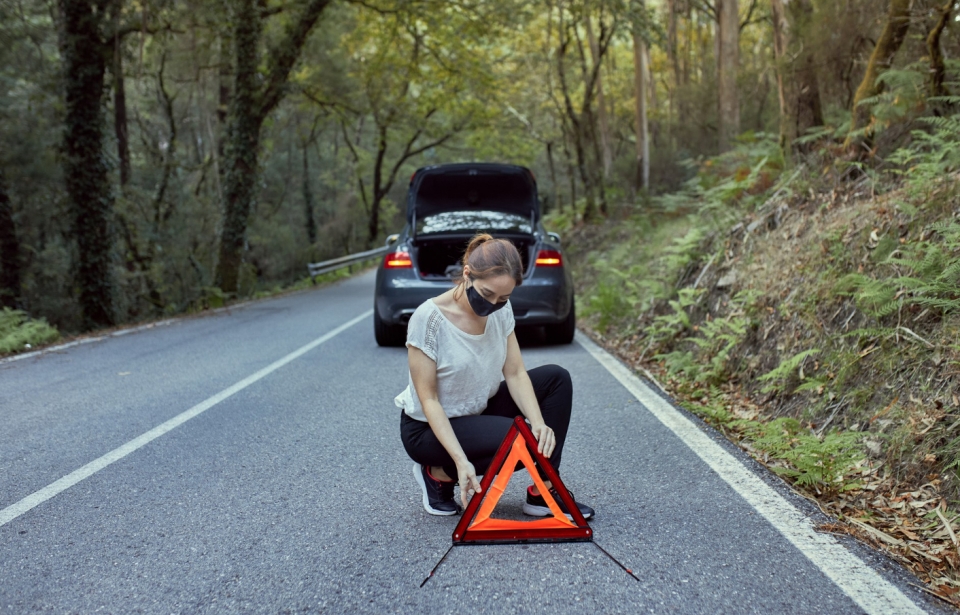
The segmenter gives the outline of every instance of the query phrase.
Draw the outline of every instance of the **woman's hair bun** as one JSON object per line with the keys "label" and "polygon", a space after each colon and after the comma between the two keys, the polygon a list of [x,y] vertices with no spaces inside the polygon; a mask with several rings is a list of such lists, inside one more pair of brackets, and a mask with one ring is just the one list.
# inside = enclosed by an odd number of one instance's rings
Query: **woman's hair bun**
{"label": "woman's hair bun", "polygon": [[489,233],[479,233],[472,238],[466,249],[463,260],[463,264],[466,264],[471,254],[476,248],[485,243],[494,239]]}

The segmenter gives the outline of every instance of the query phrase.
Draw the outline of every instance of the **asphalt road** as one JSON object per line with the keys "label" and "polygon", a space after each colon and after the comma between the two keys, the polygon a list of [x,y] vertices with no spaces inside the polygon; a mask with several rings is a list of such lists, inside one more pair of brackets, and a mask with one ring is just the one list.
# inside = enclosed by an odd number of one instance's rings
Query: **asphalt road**
{"label": "asphalt road", "polygon": [[[662,412],[678,414],[660,399],[644,402],[582,343],[559,347],[527,343],[522,351],[528,367],[557,362],[570,370],[575,387],[574,410],[562,476],[577,498],[598,509],[592,525],[596,541],[638,576],[638,583],[591,543],[455,547],[423,588],[420,584],[448,548],[457,518],[426,515],[399,437],[399,412],[391,400],[407,383],[405,350],[377,348],[372,333],[372,273],[321,289],[258,302],[206,316],[180,319],[167,325],[0,364],[0,613],[724,613],[845,613],[953,612],[909,584],[919,582],[886,558],[846,539],[823,538],[831,544],[809,547],[791,536],[790,527],[816,524],[820,513],[696,420],[687,431],[704,440],[692,445],[665,422]],[[519,474],[500,504],[508,517],[518,512],[525,482]],[[57,482],[86,466],[88,477]],[[315,341],[321,342],[291,359],[290,354]],[[173,418],[179,425],[150,432]],[[743,483],[759,484],[746,496]],[[109,459],[101,457],[134,442]]]}

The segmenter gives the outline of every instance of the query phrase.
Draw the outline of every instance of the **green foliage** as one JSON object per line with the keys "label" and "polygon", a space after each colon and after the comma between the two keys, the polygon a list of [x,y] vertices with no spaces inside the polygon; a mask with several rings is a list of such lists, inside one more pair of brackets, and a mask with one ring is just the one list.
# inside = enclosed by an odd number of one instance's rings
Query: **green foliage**
{"label": "green foliage", "polygon": [[884,71],[876,81],[884,87],[878,95],[863,99],[859,105],[869,107],[875,122],[874,128],[881,128],[901,123],[916,115],[926,97],[925,87],[928,79],[929,65],[925,63],[915,63],[903,68],[895,68]]}
{"label": "green foliage", "polygon": [[802,382],[806,378],[797,376],[796,372],[809,356],[819,353],[820,349],[809,349],[798,353],[788,359],[782,361],[778,367],[771,371],[758,377],[758,381],[771,382],[761,390],[767,392],[775,391],[784,393],[789,383],[796,377]]}
{"label": "green foliage", "polygon": [[658,343],[672,339],[691,327],[691,322],[687,309],[697,304],[704,291],[690,288],[683,288],[678,291],[677,298],[668,302],[671,312],[656,316],[651,324],[644,332],[653,343]]}
{"label": "green foliage", "polygon": [[[732,352],[743,339],[752,321],[748,317],[741,315],[731,315],[725,318],[709,319],[701,323],[697,328],[697,334],[686,339],[693,347],[662,354],[658,354],[655,358],[662,360],[671,375],[682,373],[697,383],[719,384],[730,374],[728,368]],[[690,289],[682,289],[681,300],[669,302],[674,313],[658,317],[650,331],[655,340],[657,336],[675,335],[681,331],[690,327],[690,320],[685,309],[694,303],[697,292]]]}
{"label": "green foliage", "polygon": [[[919,119],[929,126],[930,130],[913,130],[912,135],[913,139],[909,146],[899,149],[890,156],[890,161],[900,166],[900,171],[905,177],[909,195],[916,200],[927,197],[933,189],[940,185],[943,178],[960,169],[960,115],[954,114],[940,117],[932,116]],[[944,101],[954,105],[960,104],[960,97],[952,97]]]}
{"label": "green foliage", "polygon": [[626,316],[629,312],[631,305],[624,293],[622,287],[608,281],[602,281],[597,284],[593,293],[587,297],[582,313],[584,316],[599,315],[597,327],[601,332],[606,332],[610,325]]}
{"label": "green foliage", "polygon": [[48,324],[45,319],[32,319],[23,311],[4,308],[0,313],[0,354],[18,352],[55,341],[60,337],[59,332]]}
{"label": "green foliage", "polygon": [[695,227],[704,235],[711,230],[723,229],[744,210],[749,210],[765,200],[766,190],[756,190],[773,177],[779,174],[782,168],[782,155],[775,135],[763,133],[747,133],[740,137],[734,149],[720,156],[707,160],[701,167],[696,177],[686,182],[679,192],[659,197],[654,202],[660,208],[667,211],[695,210],[699,224]]}
{"label": "green foliage", "polygon": [[836,287],[837,292],[853,296],[862,310],[873,317],[881,319],[892,314],[905,305],[914,305],[942,314],[960,313],[960,223],[951,220],[931,225],[927,230],[927,239],[902,246],[894,250],[880,262],[879,271],[872,276],[862,273],[853,273],[842,278]]}
{"label": "green foliage", "polygon": [[766,423],[755,421],[733,421],[730,427],[740,429],[750,440],[751,446],[789,464],[789,467],[773,467],[774,472],[791,479],[799,485],[809,487],[819,491],[834,492],[858,488],[858,482],[844,480],[865,456],[859,446],[860,433],[832,431],[820,438],[806,430],[796,419],[785,417]]}

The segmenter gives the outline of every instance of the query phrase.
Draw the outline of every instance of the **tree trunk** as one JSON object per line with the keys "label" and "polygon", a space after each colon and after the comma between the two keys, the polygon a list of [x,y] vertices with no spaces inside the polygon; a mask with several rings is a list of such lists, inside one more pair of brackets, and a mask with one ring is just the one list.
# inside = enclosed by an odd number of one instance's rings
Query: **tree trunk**
{"label": "tree trunk", "polygon": [[305,212],[305,222],[308,239],[311,245],[316,244],[316,234],[317,232],[314,214],[314,201],[312,193],[308,160],[308,144],[304,144],[302,152],[303,160],[303,184],[302,188]]}
{"label": "tree trunk", "polygon": [[105,46],[101,36],[101,18],[95,5],[87,0],[59,0],[63,31],[62,42],[65,94],[64,174],[69,207],[78,248],[77,276],[84,327],[88,329],[109,326],[115,323],[111,269],[112,232],[110,227],[113,204],[103,146],[104,115],[102,102],[105,68]]}
{"label": "tree trunk", "polygon": [[[878,94],[883,90],[877,80],[880,74],[890,68],[896,53],[903,42],[909,29],[912,0],[890,0],[890,7],[885,27],[871,55],[863,78],[854,97],[850,132],[844,146],[858,150],[860,145],[872,141],[871,111],[860,102]],[[854,134],[862,130],[862,134]]]}
{"label": "tree trunk", "polygon": [[263,76],[258,69],[262,26],[259,0],[235,0],[233,39],[234,45],[234,77],[227,123],[228,127],[224,152],[223,218],[215,283],[227,294],[237,293],[239,268],[242,261],[246,230],[251,209],[256,196],[260,131],[263,122],[284,96],[288,77],[310,32],[330,0],[308,0],[301,14],[289,21],[281,40],[266,53],[267,74]]}
{"label": "tree trunk", "polygon": [[236,293],[249,213],[255,198],[260,128],[262,120],[259,116],[258,93],[258,50],[262,28],[256,0],[238,0],[233,30],[235,71],[224,151],[224,207],[217,268],[216,283],[225,293]]}
{"label": "tree trunk", "polygon": [[824,124],[818,80],[812,48],[801,40],[801,35],[810,26],[813,8],[809,0],[772,0],[772,14],[774,30],[774,50],[778,68],[777,73],[778,95],[780,107],[780,144],[785,156],[789,158],[793,142],[813,127]]}
{"label": "tree trunk", "polygon": [[224,152],[225,148],[228,114],[231,102],[231,83],[233,76],[233,33],[227,28],[219,35],[218,98],[218,104],[216,109],[217,125],[216,141],[214,152],[214,160],[217,168],[218,196],[222,199],[222,188],[223,178],[226,168],[224,162]]}
{"label": "tree trunk", "polygon": [[719,151],[724,152],[731,148],[733,140],[740,132],[740,111],[737,84],[737,76],[739,64],[739,17],[737,0],[717,0],[718,30],[718,67]]}
{"label": "tree trunk", "polygon": [[678,103],[682,102],[681,97],[682,73],[679,60],[678,37],[677,11],[676,0],[667,0],[667,13],[668,17],[667,44],[668,57],[673,71],[674,90],[670,94],[670,120],[672,124],[683,118],[678,117]]}
{"label": "tree trunk", "polygon": [[[597,103],[597,117],[599,131],[603,177],[608,179],[612,166],[612,153],[610,131],[603,89],[602,76],[598,76],[596,82],[597,93],[596,97]],[[593,30],[592,23],[589,15],[585,15],[586,28],[592,63],[597,64],[601,63],[599,45]]]}
{"label": "tree trunk", "polygon": [[[112,66],[114,97],[114,127],[117,143],[117,150],[119,165],[119,172],[120,186],[125,187],[129,181],[131,170],[127,113],[122,56],[121,37],[115,33],[113,43],[113,61]],[[119,32],[121,7],[121,3],[119,0],[112,3],[114,33]]]}
{"label": "tree trunk", "polygon": [[368,241],[371,246],[377,238],[379,228],[379,214],[380,204],[385,194],[383,187],[383,165],[386,153],[387,145],[387,126],[378,126],[377,152],[373,172],[372,201],[368,221]]}
{"label": "tree trunk", "polygon": [[944,84],[946,71],[943,54],[939,43],[943,32],[949,22],[956,0],[949,0],[940,11],[940,16],[935,25],[928,35],[926,41],[930,66],[929,96],[934,97],[948,96],[949,92]]}
{"label": "tree trunk", "polygon": [[7,191],[3,168],[0,166],[0,306],[16,308],[21,293],[21,271],[19,243],[13,216],[13,209]]}
{"label": "tree trunk", "polygon": [[635,119],[636,141],[636,161],[637,165],[634,186],[635,194],[649,188],[649,135],[646,100],[647,96],[646,89],[647,73],[645,47],[645,43],[639,30],[635,27],[632,35],[633,41],[635,88]]}
{"label": "tree trunk", "polygon": [[546,142],[546,151],[553,192],[553,200],[558,212],[562,213],[563,209],[562,202],[560,195],[560,189],[557,180],[553,150],[553,142]]}

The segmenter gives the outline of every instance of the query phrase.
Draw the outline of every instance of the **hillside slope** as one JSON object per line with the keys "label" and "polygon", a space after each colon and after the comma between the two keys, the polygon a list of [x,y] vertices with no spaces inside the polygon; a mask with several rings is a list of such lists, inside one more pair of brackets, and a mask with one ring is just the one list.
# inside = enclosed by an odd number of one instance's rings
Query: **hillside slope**
{"label": "hillside slope", "polygon": [[[960,202],[955,176],[916,182],[856,174],[834,165],[818,173],[812,163],[783,173],[760,140],[722,158],[707,161],[684,193],[656,200],[643,209],[622,211],[602,223],[565,229],[582,307],[581,327],[632,366],[651,377],[689,409],[702,416],[839,520],[824,530],[849,533],[886,550],[932,584],[930,589],[949,602],[960,586],[957,512],[960,508]],[[562,228],[563,216],[552,220]]]}

